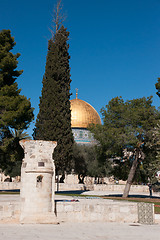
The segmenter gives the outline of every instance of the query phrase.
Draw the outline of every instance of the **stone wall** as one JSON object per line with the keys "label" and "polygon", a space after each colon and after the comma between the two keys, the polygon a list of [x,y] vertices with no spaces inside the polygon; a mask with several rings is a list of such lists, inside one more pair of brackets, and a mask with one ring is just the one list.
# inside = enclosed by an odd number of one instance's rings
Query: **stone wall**
{"label": "stone wall", "polygon": [[[46,215],[46,223],[69,222],[85,222],[100,221],[113,222],[111,221],[118,222],[133,222],[133,223],[138,221],[137,208],[137,203],[127,203],[116,202],[111,200],[87,199],[82,199],[78,202],[67,201],[60,201],[56,202],[55,207],[55,216],[53,213],[50,217]],[[4,222],[13,223],[19,223],[20,215],[20,203],[0,202],[0,223],[6,223]],[[42,220],[38,215],[34,223],[41,223]],[[45,219],[44,215],[43,224]],[[32,221],[33,224],[33,218]]]}
{"label": "stone wall", "polygon": [[62,222],[60,221],[81,222],[91,222],[95,221],[112,222],[127,222],[134,223],[138,222],[137,205],[136,203],[125,202],[125,204],[120,202],[116,202],[111,200],[97,200],[99,199],[93,200],[88,199],[84,200],[81,200],[81,204],[78,203],[80,202],[70,202],[72,203],[59,202],[56,205],[57,217],[57,221]]}
{"label": "stone wall", "polygon": [[[138,223],[138,210],[137,203],[133,202],[121,201],[109,200],[97,198],[93,198],[89,197],[87,199],[83,197],[75,199],[69,200],[63,196],[63,198],[59,196],[58,200],[56,200],[55,205],[55,211],[51,214],[44,214],[43,219],[38,215],[34,218],[35,223],[47,223],[70,222],[101,222],[99,221],[108,222],[119,222]],[[10,195],[9,199],[7,195],[0,195],[0,223],[20,223],[20,203],[18,195]],[[156,216],[153,211],[153,223],[160,223],[160,215],[156,214]],[[12,198],[11,201],[8,200]],[[30,223],[28,219],[28,223]],[[32,221],[33,224],[33,218]]]}
{"label": "stone wall", "polygon": [[21,182],[0,182],[0,190],[16,190],[21,188]]}
{"label": "stone wall", "polygon": [[[125,185],[115,184],[87,184],[73,184],[59,183],[59,191],[76,190],[89,190],[109,192],[116,192],[123,193],[123,192]],[[130,191],[130,192],[135,193],[149,193],[148,186],[140,185],[132,185]],[[57,191],[57,182],[55,188]]]}
{"label": "stone wall", "polygon": [[[98,185],[94,185],[94,190],[97,191],[104,191],[119,192],[123,192],[125,185],[113,184],[96,184]],[[137,193],[143,193],[141,192],[147,193],[149,192],[148,187],[149,186],[139,185],[132,185],[130,191],[130,192]]]}
{"label": "stone wall", "polygon": [[0,202],[0,223],[19,223],[20,213],[20,205],[19,203],[11,202]]}
{"label": "stone wall", "polygon": [[[88,186],[92,188],[90,190],[100,191],[123,192],[125,185],[115,184],[93,184],[95,185],[90,185]],[[64,183],[59,183],[59,191],[76,190],[85,190],[87,187],[87,185],[75,183],[68,183],[70,184]],[[19,182],[0,182],[0,190],[7,190],[16,189],[20,189],[21,185],[21,183]],[[132,185],[131,188],[130,192],[135,193],[147,193],[148,195],[149,189],[148,191],[148,186],[140,185]],[[57,191],[57,183],[55,183],[55,191]]]}

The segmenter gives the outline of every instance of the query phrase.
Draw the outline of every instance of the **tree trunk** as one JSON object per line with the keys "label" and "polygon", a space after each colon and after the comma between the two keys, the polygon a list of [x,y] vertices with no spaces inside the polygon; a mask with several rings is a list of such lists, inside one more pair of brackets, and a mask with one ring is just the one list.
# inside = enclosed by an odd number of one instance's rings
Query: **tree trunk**
{"label": "tree trunk", "polygon": [[124,193],[123,191],[123,196],[121,196],[125,198],[128,197],[130,189],[131,186],[133,181],[136,170],[138,163],[139,153],[139,149],[136,149],[136,153],[135,160],[134,160],[128,176],[127,182],[125,186]]}
{"label": "tree trunk", "polygon": [[64,173],[63,173],[59,181],[60,183],[64,183],[65,175]]}
{"label": "tree trunk", "polygon": [[79,184],[84,184],[84,180],[85,176],[81,175],[82,174],[78,174]]}

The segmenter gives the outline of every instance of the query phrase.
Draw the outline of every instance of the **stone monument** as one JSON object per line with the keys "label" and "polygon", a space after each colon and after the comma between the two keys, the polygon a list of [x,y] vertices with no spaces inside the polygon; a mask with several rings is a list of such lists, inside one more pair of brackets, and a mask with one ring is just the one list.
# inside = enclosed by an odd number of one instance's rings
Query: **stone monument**
{"label": "stone monument", "polygon": [[22,162],[21,173],[21,190],[20,194],[21,200],[21,210],[20,223],[51,223],[55,221],[54,206],[54,199],[55,173],[55,169],[54,162],[52,156],[57,143],[52,141],[32,140],[21,140],[20,144],[24,150],[24,158]]}

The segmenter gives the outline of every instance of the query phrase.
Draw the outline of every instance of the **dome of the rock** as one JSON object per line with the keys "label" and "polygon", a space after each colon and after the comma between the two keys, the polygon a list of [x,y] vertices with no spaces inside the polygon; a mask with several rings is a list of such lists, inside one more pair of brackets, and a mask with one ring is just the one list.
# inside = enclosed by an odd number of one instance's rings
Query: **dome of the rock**
{"label": "dome of the rock", "polygon": [[71,127],[74,128],[86,128],[92,123],[97,124],[101,124],[101,120],[97,112],[91,105],[84,101],[76,98],[70,101],[71,105]]}
{"label": "dome of the rock", "polygon": [[94,124],[101,124],[101,120],[97,112],[91,105],[84,101],[77,98],[77,93],[76,95],[76,99],[74,99],[70,101],[71,105],[71,125],[74,138],[75,142],[79,144],[96,144],[96,142],[92,133],[87,129],[89,125],[89,124],[93,123]]}

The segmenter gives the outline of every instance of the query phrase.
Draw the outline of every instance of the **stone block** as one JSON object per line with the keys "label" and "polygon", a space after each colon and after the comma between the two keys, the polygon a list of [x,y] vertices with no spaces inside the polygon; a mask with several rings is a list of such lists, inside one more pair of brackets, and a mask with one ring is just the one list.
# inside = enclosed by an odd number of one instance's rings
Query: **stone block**
{"label": "stone block", "polygon": [[111,212],[113,213],[109,213],[108,216],[108,220],[111,222],[116,221],[115,213],[116,214],[115,212]]}
{"label": "stone block", "polygon": [[128,207],[122,206],[120,208],[120,213],[129,213],[130,211],[130,209]]}
{"label": "stone block", "polygon": [[59,213],[64,211],[64,204],[62,203],[56,203],[55,206],[56,213],[57,211]]}
{"label": "stone block", "polygon": [[74,204],[74,211],[77,212],[81,212],[82,208],[79,202],[75,203]]}
{"label": "stone block", "polygon": [[3,211],[3,205],[0,205],[0,211]]}
{"label": "stone block", "polygon": [[73,210],[73,205],[71,204],[65,204],[64,209],[65,212],[73,212],[74,208]]}

